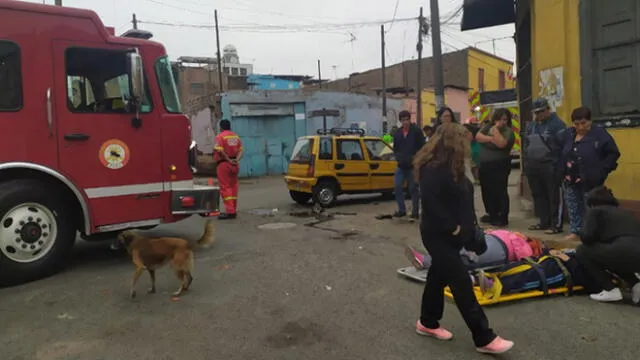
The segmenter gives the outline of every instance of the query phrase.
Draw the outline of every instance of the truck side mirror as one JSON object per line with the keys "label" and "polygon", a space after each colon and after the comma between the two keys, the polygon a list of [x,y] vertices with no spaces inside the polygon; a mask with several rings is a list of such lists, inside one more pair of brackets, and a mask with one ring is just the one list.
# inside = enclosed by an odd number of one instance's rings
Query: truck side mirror
{"label": "truck side mirror", "polygon": [[131,108],[135,111],[136,115],[131,125],[138,128],[141,126],[141,120],[139,116],[140,109],[145,95],[144,88],[144,76],[142,58],[138,53],[132,52],[127,54],[127,68],[130,80],[129,84],[130,90],[130,102]]}

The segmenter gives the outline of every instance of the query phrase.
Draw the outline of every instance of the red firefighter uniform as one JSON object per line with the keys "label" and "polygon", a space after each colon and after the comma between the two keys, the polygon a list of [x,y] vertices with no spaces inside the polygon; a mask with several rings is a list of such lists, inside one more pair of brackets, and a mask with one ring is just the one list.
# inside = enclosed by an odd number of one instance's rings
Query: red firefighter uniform
{"label": "red firefighter uniform", "polygon": [[217,135],[214,150],[214,160],[217,164],[216,170],[221,196],[222,196],[226,214],[231,215],[235,215],[236,211],[238,191],[238,177],[239,167],[237,163],[230,162],[225,159],[221,152],[225,153],[229,159],[236,160],[243,150],[242,142],[237,134],[229,130],[224,130]]}

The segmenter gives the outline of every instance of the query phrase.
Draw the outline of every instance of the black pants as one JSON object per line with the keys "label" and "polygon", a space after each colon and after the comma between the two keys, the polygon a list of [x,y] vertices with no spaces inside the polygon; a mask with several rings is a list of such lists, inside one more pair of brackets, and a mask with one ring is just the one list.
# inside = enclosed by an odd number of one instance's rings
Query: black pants
{"label": "black pants", "polygon": [[526,174],[533,198],[535,215],[539,218],[539,224],[542,229],[553,228],[561,229],[563,224],[562,213],[561,184],[554,167],[550,164],[535,166],[528,166],[526,170]]}
{"label": "black pants", "polygon": [[634,274],[640,272],[640,237],[630,236],[617,238],[613,243],[598,243],[587,245],[579,245],[576,250],[576,258],[583,268],[597,284],[603,289],[609,291],[615,288],[611,276],[607,270],[617,275],[632,286],[639,281]]}
{"label": "black pants", "polygon": [[510,205],[510,201],[508,193],[508,181],[511,170],[511,160],[507,159],[489,162],[481,164],[479,170],[479,178],[483,202],[486,212],[492,221],[497,221],[507,223],[508,219]]}
{"label": "black pants", "polygon": [[422,299],[420,322],[427,328],[435,329],[440,327],[439,321],[443,318],[444,304],[444,289],[448,285],[452,291],[456,305],[472,334],[474,343],[479,348],[487,345],[497,337],[490,327],[484,311],[478,303],[473,290],[473,286],[467,268],[464,264],[460,255],[460,249],[446,242],[453,239],[431,239],[427,242],[422,240],[432,258],[432,264],[429,269]]}

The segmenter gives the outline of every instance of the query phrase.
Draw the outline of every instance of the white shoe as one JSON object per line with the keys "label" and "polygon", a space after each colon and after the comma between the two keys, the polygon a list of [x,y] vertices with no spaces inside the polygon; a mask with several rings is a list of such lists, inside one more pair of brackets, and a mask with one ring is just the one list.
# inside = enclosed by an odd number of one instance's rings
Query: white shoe
{"label": "white shoe", "polygon": [[[615,288],[610,291],[608,291],[604,290],[599,293],[590,295],[590,298],[597,301],[606,302],[612,302],[621,301],[623,298],[622,294],[619,288]],[[639,286],[638,291],[640,291],[640,287]]]}
{"label": "white shoe", "polygon": [[637,282],[632,288],[632,299],[633,303],[637,305],[640,304],[640,282]]}

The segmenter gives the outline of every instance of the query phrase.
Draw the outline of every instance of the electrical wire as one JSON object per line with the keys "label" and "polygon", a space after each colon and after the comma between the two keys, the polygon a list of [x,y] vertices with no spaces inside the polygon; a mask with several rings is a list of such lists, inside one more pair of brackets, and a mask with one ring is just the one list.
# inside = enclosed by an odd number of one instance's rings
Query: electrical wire
{"label": "electrical wire", "polygon": [[[255,25],[220,25],[218,29],[232,32],[256,32],[267,33],[272,32],[276,33],[289,32],[328,32],[340,30],[349,30],[360,27],[377,26],[390,23],[393,20],[374,20],[372,21],[367,21],[337,24],[338,23],[322,23],[298,25],[289,24],[283,25],[269,25],[265,24]],[[191,28],[208,30],[215,29],[215,26],[210,24],[199,24],[179,23],[145,20],[138,20],[139,23],[162,26]],[[417,20],[414,18],[403,18],[394,20],[396,22],[404,22]]]}
{"label": "electrical wire", "polygon": [[388,30],[385,32],[387,32],[391,31],[392,27],[393,27],[394,21],[396,17],[399,6],[399,4],[400,0],[396,0],[396,2],[393,14],[391,23]]}

